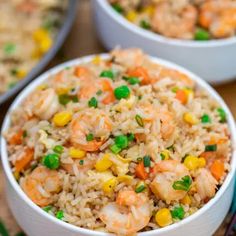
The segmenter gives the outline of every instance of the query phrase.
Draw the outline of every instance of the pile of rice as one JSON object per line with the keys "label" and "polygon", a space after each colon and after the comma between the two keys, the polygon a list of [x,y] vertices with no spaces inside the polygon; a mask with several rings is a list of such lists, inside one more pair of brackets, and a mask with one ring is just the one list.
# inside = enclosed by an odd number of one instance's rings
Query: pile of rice
{"label": "pile of rice", "polygon": [[[50,214],[71,224],[89,229],[128,235],[137,231],[146,231],[166,226],[192,214],[213,198],[223,182],[229,169],[229,162],[231,155],[231,144],[226,115],[217,102],[209,96],[207,92],[201,89],[185,74],[159,65],[152,61],[138,49],[116,50],[111,52],[108,60],[95,56],[91,62],[66,68],[54,75],[50,76],[46,82],[38,87],[11,115],[11,126],[5,136],[8,143],[9,160],[12,165],[12,170],[17,180],[29,198]],[[149,214],[149,221],[144,227],[126,232],[118,232],[107,226],[107,222],[101,219],[101,212],[103,208],[117,199],[121,191],[132,191],[138,196],[146,196]],[[173,180],[175,173],[175,166],[180,165],[189,175],[190,184],[185,191],[172,189],[170,193],[165,196],[153,186],[153,181],[163,170],[158,169],[164,163],[173,165],[174,170],[166,173],[165,178],[171,186],[182,178]],[[46,183],[43,175],[36,175],[36,169],[58,178],[58,186],[56,191],[51,190],[54,183]],[[166,208],[171,214],[171,219],[165,224],[160,223],[157,213]],[[59,157],[59,165],[53,167],[46,163],[45,156],[53,154]],[[128,144],[120,147],[116,140],[121,135],[128,140]],[[173,212],[180,208],[185,212],[182,217],[175,216]],[[221,173],[215,172],[213,166],[217,163],[221,166]],[[185,160],[197,160],[198,165],[193,167]],[[176,192],[181,192],[182,198],[170,199]],[[201,184],[197,179],[202,173],[206,173]],[[122,92],[117,95],[117,88],[126,88],[126,93]],[[104,155],[108,156],[109,165],[105,168]],[[122,211],[125,215],[130,208],[124,210],[125,206],[120,206]],[[107,190],[106,185],[112,178],[113,183]],[[136,170],[141,165],[142,173]],[[143,164],[145,157],[148,162]],[[56,146],[62,149],[56,150]]]}

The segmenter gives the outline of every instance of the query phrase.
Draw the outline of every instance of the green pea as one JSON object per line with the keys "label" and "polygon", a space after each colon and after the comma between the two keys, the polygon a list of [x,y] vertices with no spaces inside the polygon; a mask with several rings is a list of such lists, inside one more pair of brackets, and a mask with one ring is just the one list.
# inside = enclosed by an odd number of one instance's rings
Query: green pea
{"label": "green pea", "polygon": [[60,160],[58,154],[54,153],[50,154],[49,154],[45,156],[44,156],[42,161],[43,165],[45,165],[47,168],[52,169],[58,169],[60,165]]}

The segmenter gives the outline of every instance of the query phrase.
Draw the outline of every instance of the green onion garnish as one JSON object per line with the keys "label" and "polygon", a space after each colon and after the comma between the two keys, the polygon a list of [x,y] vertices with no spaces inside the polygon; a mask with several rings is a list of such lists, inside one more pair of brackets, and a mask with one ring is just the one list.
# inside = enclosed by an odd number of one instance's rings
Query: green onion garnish
{"label": "green onion garnish", "polygon": [[4,45],[4,52],[8,55],[13,54],[14,53],[16,49],[16,45],[12,43],[8,43]]}
{"label": "green onion garnish", "polygon": [[58,96],[59,102],[61,105],[65,105],[67,104],[71,101],[75,103],[79,102],[78,101],[78,97],[76,96],[70,96],[67,94],[62,94]]}
{"label": "green onion garnish", "polygon": [[84,160],[80,160],[79,163],[81,165],[85,164],[84,163]]}
{"label": "green onion garnish", "polygon": [[44,211],[48,213],[52,208],[52,207],[53,206],[50,205],[46,206],[42,208]]}
{"label": "green onion garnish", "polygon": [[139,84],[140,83],[140,79],[136,77],[129,77],[128,79],[128,83],[132,85]]}
{"label": "green onion garnish", "polygon": [[64,147],[60,145],[56,145],[53,149],[54,152],[60,154],[63,152],[64,148]]}
{"label": "green onion garnish", "polygon": [[86,139],[87,141],[91,141],[94,140],[94,137],[92,133],[88,133],[90,134],[86,135]]}
{"label": "green onion garnish", "polygon": [[217,151],[217,144],[212,144],[214,145],[206,145],[205,148],[205,152],[212,152]]}
{"label": "green onion garnish", "polygon": [[27,136],[27,131],[25,129],[23,132],[23,138],[26,138]]}
{"label": "green onion garnish", "polygon": [[186,175],[187,176],[184,176],[181,180],[177,181],[174,182],[172,186],[174,188],[172,189],[179,190],[187,191],[189,190],[192,183],[192,180],[190,176]]}
{"label": "green onion garnish", "polygon": [[151,165],[151,161],[150,156],[146,155],[148,156],[144,156],[143,159],[144,167],[150,167]]}
{"label": "green onion garnish", "polygon": [[131,133],[127,135],[128,141],[130,142],[134,140],[135,138],[134,134]]}
{"label": "green onion garnish", "polygon": [[128,140],[127,136],[123,135],[118,135],[120,136],[116,136],[115,139],[115,143],[117,146],[118,147],[122,149],[126,148],[128,145]]}
{"label": "green onion garnish", "polygon": [[200,28],[198,28],[195,33],[195,40],[197,40],[201,41],[208,40],[210,39],[210,35],[209,32],[204,29]]}
{"label": "green onion garnish", "polygon": [[96,98],[94,97],[92,97],[88,102],[88,106],[91,107],[97,108],[98,102]]}
{"label": "green onion garnish", "polygon": [[111,5],[114,10],[118,13],[121,14],[123,11],[123,9],[120,4],[116,3],[114,3]]}
{"label": "green onion garnish", "polygon": [[143,120],[141,116],[137,114],[135,117],[135,119],[137,123],[140,127],[144,127],[144,125]]}
{"label": "green onion garnish", "polygon": [[98,96],[102,94],[102,90],[98,90],[96,93],[97,96],[98,94]]}
{"label": "green onion garnish", "polygon": [[140,22],[140,26],[145,29],[150,29],[151,27],[150,23],[145,20],[141,20]]}
{"label": "green onion garnish", "polygon": [[118,154],[122,149],[115,144],[114,143],[111,147],[110,145],[110,149],[114,154]]}
{"label": "green onion garnish", "polygon": [[143,160],[143,158],[142,157],[138,157],[137,160],[138,162],[142,162]]}
{"label": "green onion garnish", "polygon": [[220,118],[220,122],[222,123],[226,122],[226,113],[222,108],[218,108],[217,111]]}
{"label": "green onion garnish", "polygon": [[140,185],[139,183],[135,189],[135,192],[138,193],[139,193],[143,192],[146,188],[144,184],[145,183],[141,183]]}
{"label": "green onion garnish", "polygon": [[64,212],[61,210],[59,210],[56,214],[56,218],[60,220],[62,220],[64,217]]}
{"label": "green onion garnish", "polygon": [[100,77],[109,78],[113,80],[114,80],[115,76],[113,72],[114,71],[108,70],[104,71],[102,71],[100,75]]}

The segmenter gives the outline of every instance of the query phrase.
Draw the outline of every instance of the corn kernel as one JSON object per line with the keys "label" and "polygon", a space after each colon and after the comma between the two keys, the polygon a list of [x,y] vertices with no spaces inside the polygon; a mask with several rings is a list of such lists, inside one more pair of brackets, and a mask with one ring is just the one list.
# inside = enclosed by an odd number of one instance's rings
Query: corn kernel
{"label": "corn kernel", "polygon": [[146,6],[148,7],[144,7],[142,11],[144,13],[148,14],[149,15],[153,15],[154,11],[154,7],[152,6]]}
{"label": "corn kernel", "polygon": [[169,150],[165,150],[160,153],[162,154],[160,154],[162,159],[164,160],[168,160],[169,158]]}
{"label": "corn kernel", "polygon": [[47,88],[47,85],[46,84],[42,84],[38,86],[37,89],[38,90],[43,90]]}
{"label": "corn kernel", "polygon": [[199,158],[198,159],[198,164],[199,168],[201,168],[205,167],[206,163],[206,162],[205,158],[201,157]]}
{"label": "corn kernel", "polygon": [[42,40],[47,37],[48,37],[49,34],[48,33],[45,29],[40,28],[38,29],[37,30],[33,32],[33,36],[34,40],[38,42]]}
{"label": "corn kernel", "polygon": [[193,98],[194,94],[193,90],[189,88],[186,88],[182,90],[185,92],[188,97],[192,96]]}
{"label": "corn kernel", "polygon": [[105,171],[111,167],[113,163],[112,162],[110,159],[110,155],[109,154],[105,154],[103,157],[96,162],[95,167],[97,171],[101,172]]}
{"label": "corn kernel", "polygon": [[191,199],[188,194],[186,195],[185,196],[182,200],[181,198],[181,203],[185,205],[190,205],[191,203]]}
{"label": "corn kernel", "polygon": [[192,114],[187,112],[186,114],[185,112],[183,118],[185,122],[191,125],[199,124],[197,123],[199,122],[198,119]]}
{"label": "corn kernel", "polygon": [[51,48],[52,44],[52,39],[49,37],[48,37],[44,38],[44,39],[40,41],[39,46],[40,50],[43,54],[45,53]]}
{"label": "corn kernel", "polygon": [[131,22],[134,22],[135,21],[137,17],[137,13],[134,11],[129,11],[126,16],[126,19]]}
{"label": "corn kernel", "polygon": [[121,182],[129,183],[133,180],[133,176],[127,175],[121,175],[117,177],[118,181]]}
{"label": "corn kernel", "polygon": [[198,168],[199,166],[199,162],[198,157],[193,156],[189,155],[185,158],[184,163],[184,165],[190,170],[194,170]]}
{"label": "corn kernel", "polygon": [[172,218],[170,210],[166,208],[163,208],[161,209],[156,213],[155,218],[156,221],[159,226],[163,227],[171,224],[172,222]]}
{"label": "corn kernel", "polygon": [[92,59],[92,63],[96,65],[99,65],[101,62],[101,57],[97,55],[98,56],[96,56]]}
{"label": "corn kernel", "polygon": [[81,159],[85,157],[86,153],[85,151],[78,149],[72,147],[72,148],[69,149],[69,156],[76,159]]}
{"label": "corn kernel", "polygon": [[18,72],[16,74],[17,78],[21,79],[25,77],[27,74],[27,73],[24,69],[20,69],[16,71]]}
{"label": "corn kernel", "polygon": [[117,178],[113,177],[115,178],[112,178],[105,182],[104,183],[102,187],[103,191],[107,194],[111,194],[118,183]]}
{"label": "corn kernel", "polygon": [[64,112],[60,112],[54,115],[53,120],[54,124],[59,127],[62,127],[66,125],[71,121],[72,117],[72,116],[71,112],[63,111]]}
{"label": "corn kernel", "polygon": [[119,160],[124,163],[128,163],[131,162],[131,159],[127,158],[124,158],[119,155],[116,155],[116,156],[118,159]]}
{"label": "corn kernel", "polygon": [[20,173],[17,171],[16,170],[13,174],[16,180],[18,181],[20,177]]}
{"label": "corn kernel", "polygon": [[41,58],[43,54],[42,53],[39,49],[40,48],[35,48],[33,52],[32,53],[31,58],[34,59],[40,59]]}
{"label": "corn kernel", "polygon": [[69,87],[60,87],[56,88],[56,93],[60,95],[65,94],[66,94],[72,89]]}

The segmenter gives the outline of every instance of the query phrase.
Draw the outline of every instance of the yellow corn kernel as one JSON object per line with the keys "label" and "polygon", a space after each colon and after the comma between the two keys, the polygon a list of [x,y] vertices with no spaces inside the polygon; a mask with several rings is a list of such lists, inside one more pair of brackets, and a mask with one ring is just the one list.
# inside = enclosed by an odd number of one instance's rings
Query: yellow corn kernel
{"label": "yellow corn kernel", "polygon": [[27,74],[27,73],[24,69],[20,69],[16,71],[18,72],[16,74],[17,78],[21,79],[25,77]]}
{"label": "yellow corn kernel", "polygon": [[118,183],[117,178],[113,177],[115,178],[112,178],[105,182],[104,183],[102,187],[103,191],[107,194],[111,194]]}
{"label": "yellow corn kernel", "polygon": [[149,15],[153,15],[154,11],[154,7],[152,6],[146,6],[148,7],[144,7],[142,11],[144,13],[148,14]]}
{"label": "yellow corn kernel", "polygon": [[62,94],[66,94],[72,89],[69,87],[60,87],[56,88],[56,93],[60,95]]}
{"label": "yellow corn kernel", "polygon": [[183,90],[189,98],[189,96],[192,96],[194,95],[194,91],[190,88],[184,88]]}
{"label": "yellow corn kernel", "polygon": [[134,22],[135,21],[137,17],[137,13],[134,11],[129,11],[126,16],[126,19],[131,22]]}
{"label": "yellow corn kernel", "polygon": [[69,156],[76,159],[81,159],[85,157],[86,153],[85,151],[78,149],[77,149],[73,147],[69,149]]}
{"label": "yellow corn kernel", "polygon": [[117,177],[117,180],[120,182],[130,183],[133,179],[133,176],[127,175],[121,175]]}
{"label": "yellow corn kernel", "polygon": [[103,157],[96,162],[95,167],[97,171],[101,172],[105,171],[111,167],[113,163],[112,162],[110,159],[110,155],[109,154],[105,154]]}
{"label": "yellow corn kernel", "polygon": [[131,159],[127,158],[124,158],[119,155],[116,155],[117,159],[124,163],[127,163],[131,162]]}
{"label": "yellow corn kernel", "polygon": [[32,53],[31,58],[36,60],[41,58],[43,54],[42,53],[39,49],[40,48],[35,48],[33,52]]}
{"label": "yellow corn kernel", "polygon": [[40,28],[38,29],[33,32],[33,36],[34,40],[38,42],[42,40],[47,37],[48,37],[49,33],[44,29],[42,28]]}
{"label": "yellow corn kernel", "polygon": [[40,42],[39,47],[40,45],[40,51],[44,54],[45,53],[51,48],[52,44],[52,39],[49,37],[48,37],[44,39]]}
{"label": "yellow corn kernel", "polygon": [[198,124],[199,120],[192,114],[188,112],[186,114],[185,112],[183,118],[185,122],[191,125],[193,125]]}
{"label": "yellow corn kernel", "polygon": [[96,56],[92,59],[92,63],[96,65],[99,65],[101,62],[101,57],[97,55],[98,56]]}
{"label": "yellow corn kernel", "polygon": [[13,174],[16,180],[18,181],[20,177],[20,173],[17,171],[16,170]]}
{"label": "yellow corn kernel", "polygon": [[172,218],[170,210],[166,208],[164,208],[160,209],[157,213],[156,212],[155,219],[157,223],[160,227],[164,227],[171,224],[172,222]]}
{"label": "yellow corn kernel", "polygon": [[161,154],[161,158],[164,160],[168,160],[169,158],[169,150],[165,149],[167,150],[162,151]]}
{"label": "yellow corn kernel", "polygon": [[186,195],[185,196],[182,200],[181,198],[181,203],[185,205],[190,205],[191,203],[191,199],[188,194]]}
{"label": "yellow corn kernel", "polygon": [[42,84],[38,86],[37,89],[38,90],[43,90],[47,88],[48,86],[46,84]]}
{"label": "yellow corn kernel", "polygon": [[72,116],[71,112],[63,111],[64,112],[60,112],[54,115],[53,120],[53,122],[56,126],[61,127],[65,126],[66,125],[71,121],[72,117]]}
{"label": "yellow corn kernel", "polygon": [[199,158],[198,159],[198,164],[199,168],[202,168],[206,166],[206,162],[205,158],[201,157]]}
{"label": "yellow corn kernel", "polygon": [[198,157],[189,155],[184,159],[184,165],[190,170],[194,170],[198,168],[199,166],[199,162]]}
{"label": "yellow corn kernel", "polygon": [[42,29],[39,29],[37,30],[33,33],[33,37],[39,47],[39,51],[43,54],[45,53],[51,48],[52,44],[53,43],[51,38],[49,34],[46,30]]}

